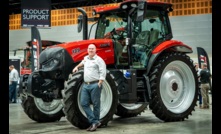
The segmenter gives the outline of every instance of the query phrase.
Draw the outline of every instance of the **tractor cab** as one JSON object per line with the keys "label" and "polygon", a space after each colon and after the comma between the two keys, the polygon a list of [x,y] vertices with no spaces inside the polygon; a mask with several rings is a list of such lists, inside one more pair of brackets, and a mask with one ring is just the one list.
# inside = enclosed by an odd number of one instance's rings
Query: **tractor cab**
{"label": "tractor cab", "polygon": [[[168,17],[168,12],[172,11],[171,4],[158,2],[134,1],[126,1],[115,7],[106,7],[101,8],[101,7],[94,8],[93,15],[99,14],[99,18],[95,17],[97,21],[97,29],[95,35],[95,39],[112,39],[114,46],[115,55],[116,63],[117,68],[146,68],[151,55],[152,50],[160,43],[166,40],[172,39],[172,34],[170,24]],[[82,20],[78,22],[83,22]]]}

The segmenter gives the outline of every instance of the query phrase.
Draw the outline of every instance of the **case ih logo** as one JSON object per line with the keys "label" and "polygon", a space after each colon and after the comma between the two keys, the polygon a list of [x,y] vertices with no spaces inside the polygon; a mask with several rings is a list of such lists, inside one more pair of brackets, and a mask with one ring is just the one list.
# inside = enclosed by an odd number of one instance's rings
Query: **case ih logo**
{"label": "case ih logo", "polygon": [[206,56],[200,55],[200,58],[199,56],[201,63],[207,63],[207,61]]}
{"label": "case ih logo", "polygon": [[77,49],[73,49],[72,52],[72,53],[76,53],[80,52],[80,48],[75,48]]}
{"label": "case ih logo", "polygon": [[100,48],[109,47],[111,45],[107,44],[100,44]]}

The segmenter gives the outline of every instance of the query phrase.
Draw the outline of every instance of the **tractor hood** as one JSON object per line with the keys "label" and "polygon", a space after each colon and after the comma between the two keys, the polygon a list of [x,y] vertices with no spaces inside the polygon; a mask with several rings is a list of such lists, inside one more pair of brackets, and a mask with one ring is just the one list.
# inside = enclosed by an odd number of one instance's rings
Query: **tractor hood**
{"label": "tractor hood", "polygon": [[94,44],[96,46],[97,54],[103,58],[107,65],[111,63],[107,60],[108,58],[109,57],[114,56],[114,53],[113,48],[114,50],[113,41],[110,39],[92,39],[90,40],[85,40],[79,41],[69,42],[62,44],[60,44],[56,46],[51,46],[51,48],[60,47],[64,48],[69,54],[72,58],[74,62],[78,62],[84,59],[82,58],[87,55],[87,48],[89,44]]}
{"label": "tractor hood", "polygon": [[87,54],[87,49],[89,44],[93,44],[95,45],[97,49],[96,48],[97,55],[101,56],[106,63],[107,64],[114,64],[114,50],[113,41],[110,39],[95,39],[97,40],[91,39],[93,40],[87,40],[71,42],[56,45],[48,47],[43,51],[41,53],[39,59],[40,68],[39,71],[41,75],[45,78],[54,79],[67,79],[70,72],[72,71],[73,67],[77,65],[88,53]]}

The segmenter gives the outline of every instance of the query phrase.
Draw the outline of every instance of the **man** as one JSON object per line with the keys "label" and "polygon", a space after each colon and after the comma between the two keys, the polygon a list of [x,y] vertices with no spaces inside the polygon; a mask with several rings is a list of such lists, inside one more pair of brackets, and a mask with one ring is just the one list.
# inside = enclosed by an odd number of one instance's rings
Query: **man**
{"label": "man", "polygon": [[202,109],[209,109],[209,101],[208,90],[210,89],[210,85],[209,83],[212,76],[210,72],[207,68],[207,64],[205,63],[203,63],[202,66],[202,70],[200,72],[201,90],[201,94],[203,99],[203,105]]}
{"label": "man", "polygon": [[199,87],[200,89],[198,95],[199,93],[199,108],[202,108],[202,101],[201,88],[200,75],[200,73],[202,69],[198,67],[200,66],[199,65],[196,61],[195,64],[195,68],[197,72],[198,80]]}
{"label": "man", "polygon": [[[17,83],[19,79],[19,75],[18,72],[14,67],[14,65],[10,65],[9,67],[10,71],[9,78],[9,102],[15,103],[17,102],[16,98],[17,94],[16,96],[16,91]],[[13,98],[13,102],[12,101]]]}
{"label": "man", "polygon": [[[84,58],[81,63],[80,63],[73,69],[73,73],[78,71],[78,68],[84,66],[84,84],[81,93],[80,99],[80,103],[86,114],[89,122],[91,125],[88,129],[87,127],[87,131],[94,131],[102,124],[99,122],[100,114],[100,98],[101,94],[102,84],[106,77],[106,65],[103,59],[96,54],[96,48],[94,44],[90,44],[88,47],[88,55],[84,57]],[[90,107],[90,102],[92,102],[93,106],[93,112]]]}

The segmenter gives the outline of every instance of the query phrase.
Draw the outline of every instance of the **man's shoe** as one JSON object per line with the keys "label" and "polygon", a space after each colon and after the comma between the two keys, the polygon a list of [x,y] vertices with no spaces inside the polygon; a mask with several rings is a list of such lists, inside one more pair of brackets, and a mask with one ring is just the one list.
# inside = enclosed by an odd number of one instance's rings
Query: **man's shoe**
{"label": "man's shoe", "polygon": [[203,106],[199,109],[209,109],[209,106]]}
{"label": "man's shoe", "polygon": [[92,127],[92,125],[85,130],[89,131],[90,131],[90,130]]}
{"label": "man's shoe", "polygon": [[97,127],[97,125],[95,124],[93,124],[90,130],[91,131],[96,131]]}
{"label": "man's shoe", "polygon": [[101,127],[101,123],[100,122],[96,124],[97,128],[100,128]]}

